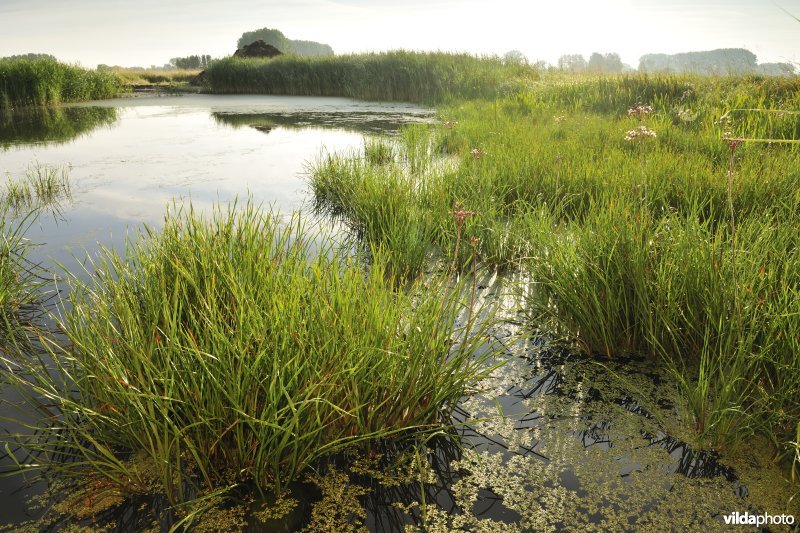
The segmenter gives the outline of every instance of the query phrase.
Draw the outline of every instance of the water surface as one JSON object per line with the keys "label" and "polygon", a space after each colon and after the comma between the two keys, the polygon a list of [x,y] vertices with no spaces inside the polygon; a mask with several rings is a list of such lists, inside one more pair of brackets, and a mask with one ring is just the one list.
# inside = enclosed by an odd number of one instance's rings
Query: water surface
{"label": "water surface", "polygon": [[145,96],[16,113],[6,117],[0,140],[0,173],[19,178],[34,163],[59,167],[68,166],[72,184],[72,201],[63,204],[59,217],[43,217],[30,239],[47,245],[37,250],[36,259],[69,260],[74,252],[122,242],[126,233],[146,225],[158,227],[172,199],[190,198],[195,208],[206,209],[214,203],[250,196],[285,213],[302,208],[307,197],[304,176],[306,165],[321,154],[360,149],[365,133],[394,133],[405,123],[431,120],[431,110],[408,104],[380,104],[328,97],[191,95],[187,96]]}

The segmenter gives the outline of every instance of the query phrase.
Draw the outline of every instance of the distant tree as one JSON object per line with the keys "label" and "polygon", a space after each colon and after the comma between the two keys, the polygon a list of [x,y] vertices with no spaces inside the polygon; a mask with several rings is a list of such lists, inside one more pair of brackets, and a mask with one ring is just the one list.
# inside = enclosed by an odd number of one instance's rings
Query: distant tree
{"label": "distant tree", "polygon": [[617,53],[611,53],[601,54],[596,52],[591,55],[587,65],[587,69],[594,72],[620,72],[624,68],[620,57]]}
{"label": "distant tree", "polygon": [[604,57],[599,53],[595,52],[590,55],[587,65],[587,70],[595,72],[600,72],[604,71]]}
{"label": "distant tree", "polygon": [[172,58],[169,63],[176,68],[185,69],[204,69],[208,67],[211,61],[211,55],[191,55],[191,56]]}
{"label": "distant tree", "polygon": [[618,53],[607,53],[603,55],[604,61],[604,68],[606,72],[620,72],[624,70],[624,66],[620,57]]}
{"label": "distant tree", "polygon": [[288,39],[283,33],[276,29],[262,28],[261,29],[243,33],[237,44],[237,48],[241,48],[258,40],[263,40],[265,43],[273,46],[282,52],[287,53],[291,53],[304,56],[319,56],[334,55],[333,49],[328,45],[312,41],[296,40]]}
{"label": "distant tree", "polygon": [[50,54],[40,53],[25,53],[27,54],[12,55],[10,56],[0,57],[0,59],[13,60],[31,60],[44,59],[57,60],[56,57]]}
{"label": "distant tree", "polygon": [[511,64],[523,65],[529,63],[527,58],[521,51],[514,49],[516,50],[511,50],[505,53],[503,57],[505,63]]}
{"label": "distant tree", "polygon": [[553,66],[546,61],[544,60],[539,60],[530,65],[540,71],[544,71],[549,70],[553,68]]}
{"label": "distant tree", "polygon": [[733,49],[719,49],[707,51],[696,51],[669,55],[665,54],[648,54],[640,57],[639,70],[649,72],[684,72],[718,74],[732,74],[754,72],[758,72],[757,57],[753,53],[745,49],[737,48]]}
{"label": "distant tree", "polygon": [[587,60],[580,54],[567,54],[561,56],[558,61],[558,69],[571,72],[581,72],[587,70]]}
{"label": "distant tree", "polygon": [[776,62],[774,63],[763,63],[758,65],[758,72],[761,74],[773,76],[793,76],[796,72],[796,68],[794,64],[783,62]]}

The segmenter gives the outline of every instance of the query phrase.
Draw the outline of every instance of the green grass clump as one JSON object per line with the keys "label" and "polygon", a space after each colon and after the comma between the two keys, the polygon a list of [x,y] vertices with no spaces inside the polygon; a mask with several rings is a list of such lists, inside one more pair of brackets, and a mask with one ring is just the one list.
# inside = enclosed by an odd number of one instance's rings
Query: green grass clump
{"label": "green grass clump", "polygon": [[42,286],[42,280],[35,266],[28,261],[27,256],[31,244],[24,236],[26,230],[35,219],[35,212],[21,216],[10,206],[8,201],[0,200],[0,315],[0,352],[3,356],[14,351],[12,346],[26,340],[24,329],[29,324],[29,319],[36,311],[35,305],[40,299],[40,290]]}
{"label": "green grass clump", "polygon": [[71,197],[71,186],[69,176],[69,167],[56,167],[40,164],[36,162],[27,168],[24,179],[13,179],[8,176],[3,193],[0,197],[4,203],[11,206],[17,211],[38,209],[49,206],[57,206],[60,201]]}
{"label": "green grass clump", "polygon": [[509,89],[509,85],[518,85],[538,77],[538,71],[526,65],[507,64],[498,58],[489,57],[481,58],[465,54],[396,52],[310,57],[284,55],[273,59],[229,58],[213,62],[205,72],[205,83],[208,90],[215,93],[245,94],[280,94],[326,96],[343,96],[369,100],[424,102],[439,102],[453,98],[492,98]]}
{"label": "green grass clump", "polygon": [[[183,207],[169,214],[161,233],[150,232],[129,243],[124,258],[107,249],[96,262],[93,282],[70,281],[71,298],[61,326],[67,341],[53,344],[50,364],[32,365],[4,376],[31,393],[29,400],[46,414],[38,433],[22,444],[32,452],[31,466],[49,466],[74,477],[100,474],[125,496],[155,487],[177,504],[202,494],[216,494],[244,481],[279,489],[322,456],[355,445],[367,445],[380,439],[435,430],[464,392],[465,386],[484,373],[482,359],[473,355],[481,340],[454,325],[464,306],[457,292],[438,286],[429,290],[420,284],[399,292],[387,271],[385,251],[373,249],[371,267],[366,271],[360,259],[337,254],[328,236],[306,230],[297,217],[283,224],[278,216],[248,205],[216,208],[210,219]],[[75,460],[54,464],[56,451]]]}
{"label": "green grass clump", "polygon": [[800,331],[797,313],[800,276],[797,232],[777,218],[743,220],[734,239],[724,226],[713,227],[694,218],[675,215],[657,218],[643,209],[632,209],[623,201],[594,209],[581,226],[572,225],[559,232],[544,224],[535,235],[543,253],[530,261],[533,278],[537,281],[538,295],[532,303],[541,315],[555,321],[559,330],[576,339],[585,352],[612,357],[626,353],[647,354],[665,361],[675,372],[684,394],[684,416],[701,439],[716,447],[737,443],[756,432],[778,435],[800,420],[800,353],[794,333]]}
{"label": "green grass clump", "polygon": [[5,184],[5,189],[0,196],[2,202],[17,211],[27,211],[36,210],[46,207],[57,207],[60,201],[71,198],[71,186],[69,176],[69,168],[65,166],[60,168],[47,165],[42,165],[37,162],[26,168],[25,178],[19,179],[12,179],[9,175]]}
{"label": "green grass clump", "polygon": [[21,106],[40,105],[49,105],[64,102],[100,99],[114,97],[122,90],[117,78],[112,73],[91,71],[75,66],[67,65],[51,59],[2,59],[0,63],[0,109],[6,110]]}

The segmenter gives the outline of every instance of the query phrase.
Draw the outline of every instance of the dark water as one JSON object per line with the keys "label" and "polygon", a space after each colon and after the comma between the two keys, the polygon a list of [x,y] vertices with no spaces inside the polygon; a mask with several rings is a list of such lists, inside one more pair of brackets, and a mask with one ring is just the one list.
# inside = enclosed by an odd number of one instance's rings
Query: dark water
{"label": "dark water", "polygon": [[[386,449],[365,472],[351,470],[352,458],[335,457],[293,488],[296,507],[284,520],[264,523],[249,519],[251,531],[291,531],[314,524],[314,510],[326,509],[337,528],[364,527],[372,531],[425,530],[429,531],[724,530],[723,514],[782,507],[782,491],[768,492],[782,483],[779,471],[766,465],[739,469],[722,463],[713,453],[694,450],[681,436],[676,391],[671,379],[649,362],[635,357],[598,363],[550,342],[548,336],[535,331],[521,310],[519,288],[529,285],[529,279],[491,276],[477,282],[481,300],[499,305],[504,320],[492,330],[486,346],[505,364],[454,408],[452,438],[437,438],[416,447],[414,464],[395,463],[403,449]],[[403,123],[431,120],[431,111],[408,105],[379,105],[334,98],[185,96],[137,98],[32,112],[4,119],[0,143],[0,171],[19,177],[31,163],[70,167],[72,199],[64,202],[58,214],[42,217],[28,236],[41,244],[32,257],[52,268],[55,261],[74,266],[100,245],[122,247],[125,237],[146,225],[158,227],[171,200],[190,199],[197,209],[248,195],[285,212],[310,205],[303,176],[307,162],[322,153],[361,149],[364,134],[394,134]],[[26,506],[43,485],[27,486],[20,478],[0,479],[0,523],[17,524],[35,515]],[[148,524],[138,505],[164,509],[163,501],[140,501],[111,513],[119,531],[139,530]],[[13,402],[13,395],[5,390],[4,400]]]}

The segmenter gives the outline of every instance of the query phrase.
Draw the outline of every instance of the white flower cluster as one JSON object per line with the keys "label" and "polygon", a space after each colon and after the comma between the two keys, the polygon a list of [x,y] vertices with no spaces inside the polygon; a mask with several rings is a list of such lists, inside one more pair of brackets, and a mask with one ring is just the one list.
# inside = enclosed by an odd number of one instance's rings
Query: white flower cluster
{"label": "white flower cluster", "polygon": [[656,137],[656,132],[643,125],[636,128],[628,131],[625,137],[625,141],[639,141],[647,139]]}
{"label": "white flower cluster", "polygon": [[637,103],[636,105],[628,109],[628,116],[633,116],[640,120],[645,116],[652,114],[654,112],[654,108],[649,105],[641,103]]}

